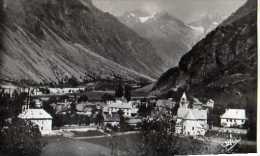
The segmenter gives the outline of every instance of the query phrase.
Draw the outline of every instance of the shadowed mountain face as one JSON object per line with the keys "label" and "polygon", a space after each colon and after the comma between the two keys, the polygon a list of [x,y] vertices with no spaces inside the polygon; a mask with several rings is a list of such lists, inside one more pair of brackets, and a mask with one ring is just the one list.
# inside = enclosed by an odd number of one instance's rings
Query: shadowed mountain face
{"label": "shadowed mountain face", "polygon": [[249,0],[246,4],[212,32],[205,38],[193,47],[191,51],[186,54],[182,57],[178,67],[172,68],[162,75],[155,85],[154,89],[161,93],[165,93],[171,90],[177,90],[181,88],[187,89],[191,93],[195,95],[211,97],[221,101],[220,98],[227,104],[231,100],[235,100],[233,102],[244,103],[240,100],[251,100],[252,103],[256,103],[257,59],[257,39],[256,0]]}
{"label": "shadowed mountain face", "polygon": [[199,27],[191,26],[187,25],[182,21],[174,17],[166,12],[160,12],[152,14],[143,11],[137,10],[125,13],[122,17],[119,17],[120,20],[139,34],[150,41],[156,49],[157,52],[161,57],[167,64],[166,69],[176,65],[182,55],[190,50],[193,45],[201,39],[204,35],[204,31]]}
{"label": "shadowed mountain face", "polygon": [[53,81],[57,82],[65,76],[75,76],[78,80],[87,75],[87,79],[98,78],[107,79],[111,79],[115,76],[119,76],[131,80],[151,80],[159,76],[162,71],[163,62],[157,54],[149,42],[139,36],[134,32],[119,22],[111,15],[103,12],[95,8],[89,0],[13,0],[11,1],[5,0],[3,5],[4,9],[5,20],[0,27],[3,34],[3,42],[4,50],[1,50],[1,56],[3,60],[1,63],[1,78],[5,79],[18,80],[24,79],[39,82],[49,82]]}
{"label": "shadowed mountain face", "polygon": [[257,88],[257,17],[256,0],[249,0],[246,4],[234,14],[213,31],[205,38],[193,47],[191,51],[184,55],[179,63],[178,67],[172,68],[162,75],[154,86],[154,93],[163,96],[171,96],[184,90],[185,90],[191,95],[201,98],[211,98],[215,100],[214,113],[219,115],[223,112],[225,108],[239,108],[246,109],[248,118],[248,123],[249,131],[247,137],[252,140],[256,140]]}

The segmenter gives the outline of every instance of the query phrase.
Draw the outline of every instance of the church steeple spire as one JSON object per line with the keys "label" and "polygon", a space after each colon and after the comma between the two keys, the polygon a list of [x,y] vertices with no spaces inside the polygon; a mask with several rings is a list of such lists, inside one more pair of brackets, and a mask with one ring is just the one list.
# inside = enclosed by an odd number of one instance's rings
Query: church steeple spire
{"label": "church steeple spire", "polygon": [[189,102],[187,98],[186,93],[184,92],[180,100],[179,105],[181,108],[188,108]]}

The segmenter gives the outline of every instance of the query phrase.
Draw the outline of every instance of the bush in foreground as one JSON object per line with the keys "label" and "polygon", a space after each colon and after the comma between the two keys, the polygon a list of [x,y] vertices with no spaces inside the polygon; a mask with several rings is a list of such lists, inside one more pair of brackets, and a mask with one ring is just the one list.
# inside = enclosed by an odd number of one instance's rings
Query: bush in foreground
{"label": "bush in foreground", "polygon": [[1,128],[0,139],[0,150],[1,152],[11,156],[35,156],[40,155],[43,145],[41,142],[41,135],[39,130],[38,127],[29,122],[19,119],[14,119],[11,123],[7,124],[3,127]]}

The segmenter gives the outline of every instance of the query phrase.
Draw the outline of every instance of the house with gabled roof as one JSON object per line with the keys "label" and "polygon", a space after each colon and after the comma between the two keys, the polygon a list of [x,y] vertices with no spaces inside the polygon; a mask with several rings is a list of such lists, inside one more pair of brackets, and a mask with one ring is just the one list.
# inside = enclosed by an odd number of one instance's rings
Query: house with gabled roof
{"label": "house with gabled roof", "polygon": [[18,118],[28,121],[30,121],[34,124],[38,126],[40,131],[42,135],[50,134],[52,130],[52,116],[49,114],[43,109],[33,109],[27,108],[29,109],[25,109],[22,113],[18,115]]}
{"label": "house with gabled roof", "polygon": [[246,113],[245,109],[226,109],[224,115],[223,113],[220,117],[221,121],[221,126],[224,127],[243,127],[243,126],[245,123],[247,119],[246,117]]}

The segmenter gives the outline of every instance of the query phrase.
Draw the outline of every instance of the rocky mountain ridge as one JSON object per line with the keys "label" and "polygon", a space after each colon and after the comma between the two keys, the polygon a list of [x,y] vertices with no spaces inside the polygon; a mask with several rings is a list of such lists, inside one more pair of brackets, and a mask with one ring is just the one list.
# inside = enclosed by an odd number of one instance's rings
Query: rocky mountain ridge
{"label": "rocky mountain ridge", "polygon": [[182,21],[166,12],[156,12],[152,14],[139,10],[135,10],[125,13],[123,16],[119,17],[120,21],[128,26],[136,32],[141,36],[149,40],[156,49],[157,50],[157,54],[161,56],[162,60],[164,60],[167,64],[166,69],[175,65],[176,65],[182,55],[190,50],[193,45],[203,37],[203,30],[187,25]]}

